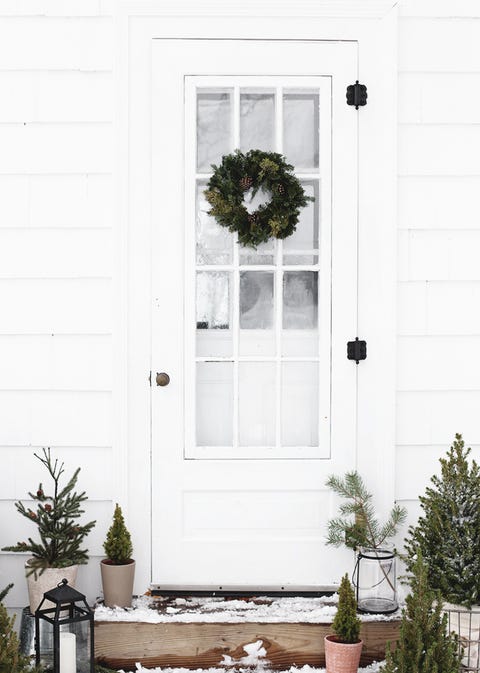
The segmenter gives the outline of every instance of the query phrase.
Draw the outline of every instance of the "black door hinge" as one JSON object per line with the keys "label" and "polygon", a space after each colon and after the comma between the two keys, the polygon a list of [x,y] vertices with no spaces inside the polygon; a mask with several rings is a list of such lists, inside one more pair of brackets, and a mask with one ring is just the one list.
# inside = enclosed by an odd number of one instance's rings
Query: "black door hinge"
{"label": "black door hinge", "polygon": [[347,358],[350,360],[355,360],[357,365],[360,360],[365,360],[367,356],[367,345],[365,340],[359,340],[357,336],[354,341],[347,342]]}
{"label": "black door hinge", "polygon": [[356,80],[355,84],[347,86],[346,95],[347,104],[353,106],[357,109],[361,106],[365,106],[367,103],[367,89],[366,85],[360,84],[358,80]]}

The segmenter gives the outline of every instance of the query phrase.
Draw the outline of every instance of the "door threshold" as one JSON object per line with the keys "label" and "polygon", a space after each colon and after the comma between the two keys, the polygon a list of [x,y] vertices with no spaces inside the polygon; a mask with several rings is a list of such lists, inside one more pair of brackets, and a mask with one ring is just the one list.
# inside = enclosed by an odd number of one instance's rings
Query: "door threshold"
{"label": "door threshold", "polygon": [[265,585],[251,586],[223,585],[183,585],[151,584],[150,591],[152,596],[173,597],[183,597],[187,596],[200,597],[245,598],[258,596],[275,597],[322,597],[331,595],[338,590],[338,586],[329,585],[327,586],[271,586]]}

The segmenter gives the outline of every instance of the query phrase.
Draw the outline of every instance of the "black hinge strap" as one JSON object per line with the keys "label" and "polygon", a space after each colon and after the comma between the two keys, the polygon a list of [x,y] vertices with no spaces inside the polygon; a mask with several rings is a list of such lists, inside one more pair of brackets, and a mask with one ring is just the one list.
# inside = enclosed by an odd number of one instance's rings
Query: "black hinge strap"
{"label": "black hinge strap", "polygon": [[349,360],[353,360],[358,364],[360,360],[365,360],[367,356],[367,345],[365,340],[359,340],[357,336],[354,341],[347,342],[347,357]]}
{"label": "black hinge strap", "polygon": [[367,89],[366,85],[360,84],[358,80],[356,80],[355,84],[347,86],[346,96],[347,104],[353,106],[358,110],[359,106],[365,106],[367,103]]}

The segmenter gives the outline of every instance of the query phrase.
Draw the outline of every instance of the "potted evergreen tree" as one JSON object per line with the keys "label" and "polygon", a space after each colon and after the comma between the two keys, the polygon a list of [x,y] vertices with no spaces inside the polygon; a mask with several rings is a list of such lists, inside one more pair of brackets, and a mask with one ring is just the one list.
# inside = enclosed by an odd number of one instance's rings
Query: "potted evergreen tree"
{"label": "potted evergreen tree", "polygon": [[117,503],[114,511],[112,524],[107,533],[106,539],[103,545],[107,558],[101,561],[101,572],[104,598],[104,602],[107,607],[130,607],[132,602],[133,587],[135,570],[135,562],[132,558],[133,549],[130,534],[125,524],[121,508]]}
{"label": "potted evergreen tree", "polygon": [[456,434],[455,439],[445,457],[440,459],[441,474],[432,476],[430,485],[419,499],[423,513],[415,526],[410,526],[405,542],[407,570],[413,571],[417,557],[420,553],[427,567],[428,581],[431,587],[439,592],[445,603],[444,608],[451,613],[452,628],[456,629],[463,642],[468,643],[463,665],[476,665],[480,638],[480,533],[480,468],[475,460],[469,460],[470,448],[466,448],[461,434]]}
{"label": "potted evergreen tree", "polygon": [[342,577],[339,592],[338,609],[331,627],[335,635],[329,635],[325,637],[325,647],[326,673],[356,673],[358,669],[363,642],[359,637],[361,623],[356,613],[357,606],[354,591],[347,574]]}
{"label": "potted evergreen tree", "polygon": [[52,459],[50,448],[44,449],[42,455],[33,454],[44,465],[53,481],[53,495],[47,495],[41,482],[35,493],[29,492],[29,496],[37,506],[33,508],[24,505],[21,501],[14,503],[18,512],[37,527],[40,541],[35,541],[29,537],[27,541],[17,542],[14,546],[3,547],[3,551],[27,553],[32,555],[26,562],[26,570],[30,607],[30,611],[34,613],[42,599],[45,592],[55,587],[65,577],[71,586],[75,585],[78,565],[88,563],[88,549],[81,549],[84,539],[96,524],[95,520],[84,524],[80,523],[79,519],[84,512],[80,505],[87,499],[85,492],[79,493],[74,491],[80,469],[78,467],[65,486],[60,486],[61,477],[64,472],[64,464]]}
{"label": "potted evergreen tree", "polygon": [[8,615],[6,608],[3,603],[3,599],[13,585],[9,584],[4,590],[0,592],[0,673],[33,673],[30,659],[19,652],[19,642],[15,628],[15,615],[11,619]]}
{"label": "potted evergreen tree", "polygon": [[441,595],[430,588],[428,580],[428,569],[420,553],[411,565],[410,592],[406,599],[406,606],[403,610],[400,628],[400,637],[393,652],[389,643],[387,648],[385,665],[380,669],[380,673],[458,673],[460,666],[457,636],[448,634],[447,615],[442,612]]}

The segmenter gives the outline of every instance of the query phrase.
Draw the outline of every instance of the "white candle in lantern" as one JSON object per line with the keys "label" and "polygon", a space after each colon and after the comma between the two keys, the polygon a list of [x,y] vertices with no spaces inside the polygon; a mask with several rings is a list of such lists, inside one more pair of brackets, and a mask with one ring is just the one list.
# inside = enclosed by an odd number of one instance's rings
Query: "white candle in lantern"
{"label": "white candle in lantern", "polygon": [[76,673],[76,639],[75,634],[67,632],[60,632],[60,673]]}

